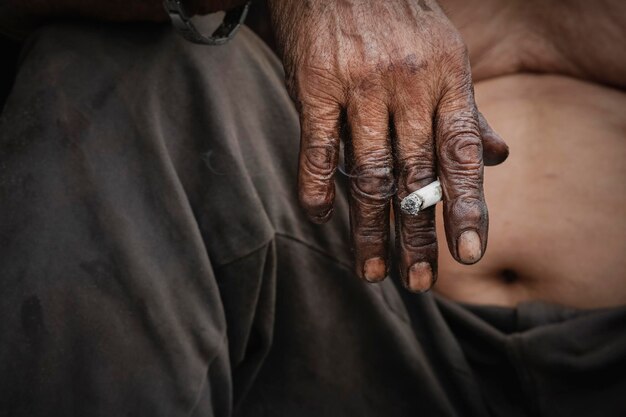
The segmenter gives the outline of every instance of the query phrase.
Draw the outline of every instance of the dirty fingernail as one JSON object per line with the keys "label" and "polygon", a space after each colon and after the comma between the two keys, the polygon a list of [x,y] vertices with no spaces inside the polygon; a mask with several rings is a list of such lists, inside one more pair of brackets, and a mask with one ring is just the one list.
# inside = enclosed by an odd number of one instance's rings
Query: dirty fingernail
{"label": "dirty fingernail", "polygon": [[473,230],[469,230],[462,233],[458,238],[457,245],[458,256],[463,263],[472,264],[478,261],[482,255],[482,247],[480,238],[477,232]]}
{"label": "dirty fingernail", "polygon": [[419,292],[423,292],[428,290],[432,286],[433,280],[433,274],[431,265],[427,262],[418,262],[410,267],[408,276],[409,280],[408,281],[409,287],[412,291]]}
{"label": "dirty fingernail", "polygon": [[375,257],[367,260],[364,265],[364,276],[366,280],[372,282],[376,282],[382,280],[387,275],[385,261],[380,257]]}

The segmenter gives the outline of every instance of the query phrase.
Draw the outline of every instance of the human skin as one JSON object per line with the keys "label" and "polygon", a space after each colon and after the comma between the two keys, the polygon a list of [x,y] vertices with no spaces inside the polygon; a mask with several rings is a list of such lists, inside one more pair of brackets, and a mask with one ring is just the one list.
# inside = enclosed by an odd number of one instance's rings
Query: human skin
{"label": "human skin", "polygon": [[[302,132],[299,177],[299,198],[311,220],[322,223],[331,218],[334,195],[333,177],[337,166],[340,136],[346,141],[351,182],[351,223],[356,275],[374,283],[386,278],[389,268],[389,224],[392,201],[395,208],[396,233],[400,256],[400,273],[407,287],[414,291],[428,290],[436,279],[438,254],[434,208],[426,209],[418,216],[405,215],[398,209],[401,199],[439,177],[443,187],[447,243],[451,253],[460,263],[471,264],[480,260],[487,246],[488,216],[483,194],[483,150],[486,164],[497,164],[509,155],[506,145],[491,128],[476,108],[467,51],[461,37],[434,0],[401,0],[390,2],[371,0],[272,0],[268,3],[286,71],[287,85],[300,113]],[[28,0],[12,3],[26,13],[44,15],[73,15],[119,20],[162,20],[161,4],[152,0],[123,1]],[[241,1],[195,1],[187,3],[192,11],[202,13],[239,5]]]}
{"label": "human skin", "polygon": [[626,50],[621,46],[626,38],[626,3],[621,0],[600,0],[591,2],[580,0],[439,0],[440,5],[461,34],[469,49],[474,82],[521,72],[560,74],[608,85],[622,89],[626,88]]}
{"label": "human skin", "polygon": [[471,73],[466,48],[459,34],[434,1],[401,0],[390,2],[371,0],[326,1],[322,0],[270,0],[269,5],[286,72],[287,86],[299,110],[301,121],[301,140],[299,180],[299,195],[302,206],[313,221],[322,223],[330,219],[335,192],[333,181],[339,155],[340,139],[346,140],[348,173],[350,178],[350,213],[356,275],[372,282],[380,281],[388,274],[389,222],[392,203],[395,218],[400,274],[409,290],[420,291],[428,290],[436,279],[438,254],[434,208],[425,209],[417,216],[406,215],[399,210],[400,200],[439,177],[443,187],[445,232],[450,252],[457,261],[466,264],[476,263],[486,251],[488,216],[482,188],[483,176],[483,144],[498,147],[505,159],[508,150],[477,110],[474,100]]}
{"label": "human skin", "polygon": [[449,298],[467,303],[514,306],[526,301],[539,300],[580,308],[612,307],[626,304],[626,288],[624,284],[626,212],[625,164],[626,108],[626,49],[620,46],[626,44],[626,3],[620,0],[609,0],[596,2],[528,0],[441,0],[442,5],[468,45],[476,88],[477,101],[491,122],[507,139],[512,151],[505,168],[488,170],[484,189],[492,215],[490,231],[490,251],[479,265],[461,266],[444,253],[440,258],[440,273],[436,290]]}
{"label": "human skin", "polygon": [[[624,270],[624,241],[621,232],[624,228],[623,150],[625,97],[615,89],[590,85],[589,81],[623,89],[626,85],[626,49],[618,47],[626,42],[626,4],[621,0],[590,2],[579,0],[440,0],[440,4],[468,45],[474,82],[479,81],[476,97],[495,127],[502,130],[514,149],[512,160],[502,169],[491,170],[487,176],[486,193],[493,212],[492,249],[480,265],[462,266],[444,252],[441,257],[438,291],[450,298],[471,303],[513,306],[523,301],[541,300],[583,308],[614,306],[626,303],[626,290],[620,272]],[[116,0],[105,4],[108,12],[98,11],[101,15],[115,15],[122,20],[150,20],[150,15]],[[89,1],[67,0],[48,0],[48,3],[66,4],[56,10],[81,15],[80,9],[99,10]],[[51,8],[38,8],[43,0],[20,0],[20,5],[45,15]],[[524,73],[559,74],[584,80],[523,75],[503,76]],[[159,4],[153,8],[157,20],[166,20]],[[485,162],[489,159],[489,140],[483,140]]]}
{"label": "human skin", "polygon": [[476,82],[476,99],[487,117],[506,138],[512,153],[504,166],[487,169],[485,177],[485,193],[490,209],[490,249],[481,262],[471,266],[458,265],[447,253],[440,254],[438,282],[434,289],[448,298],[465,303],[507,306],[512,307],[524,302],[539,300],[577,308],[598,308],[626,305],[626,288],[624,272],[626,268],[626,191],[626,93],[606,86],[561,75],[518,73]]}

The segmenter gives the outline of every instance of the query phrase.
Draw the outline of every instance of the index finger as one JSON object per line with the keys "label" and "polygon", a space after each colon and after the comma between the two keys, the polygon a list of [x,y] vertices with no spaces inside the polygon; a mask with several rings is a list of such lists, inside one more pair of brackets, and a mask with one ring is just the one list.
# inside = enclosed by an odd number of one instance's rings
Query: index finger
{"label": "index finger", "polygon": [[322,106],[303,105],[300,110],[301,128],[301,141],[299,161],[298,187],[300,203],[311,220],[317,223],[324,223],[332,216],[335,193],[335,188],[333,178],[337,166],[339,149],[340,115],[340,105]]}

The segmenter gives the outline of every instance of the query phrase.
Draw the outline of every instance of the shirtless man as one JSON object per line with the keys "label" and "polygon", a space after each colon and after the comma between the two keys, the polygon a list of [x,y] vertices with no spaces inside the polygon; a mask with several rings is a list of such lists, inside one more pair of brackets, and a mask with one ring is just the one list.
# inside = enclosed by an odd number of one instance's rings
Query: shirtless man
{"label": "shirtless man", "polygon": [[[510,168],[497,170],[487,178],[487,195],[495,212],[496,229],[490,233],[493,250],[486,261],[472,267],[462,266],[478,260],[462,260],[455,245],[459,220],[454,218],[454,211],[469,213],[471,207],[441,208],[438,225],[446,224],[447,237],[439,226],[439,241],[448,240],[449,251],[440,251],[442,264],[438,291],[452,299],[474,303],[513,306],[527,300],[543,300],[564,305],[585,308],[623,305],[626,300],[626,286],[623,279],[626,223],[623,196],[624,153],[619,142],[624,132],[620,127],[625,116],[620,88],[626,87],[626,52],[613,50],[625,39],[626,8],[616,2],[605,2],[593,7],[579,1],[553,3],[509,1],[453,1],[440,2],[468,45],[474,82],[486,81],[477,86],[477,96],[490,120],[495,119],[511,145],[519,150]],[[419,76],[409,87],[392,70],[393,87],[382,86],[394,96],[386,99],[396,134],[396,165],[399,198],[405,197],[404,181],[412,192],[416,187],[414,179],[402,177],[402,171],[413,170],[423,185],[433,178],[423,170],[403,166],[403,135],[410,138],[413,149],[421,146],[420,135],[426,122],[420,120],[423,103],[418,102],[411,113],[412,98],[425,96],[432,92]],[[412,252],[406,248],[416,244],[421,252],[429,251],[428,229],[411,230],[410,222],[403,215],[396,233],[413,236],[414,242],[399,243],[401,252]],[[353,231],[358,267],[361,240],[385,241],[384,234],[369,225],[366,238]],[[395,40],[395,50],[380,52],[381,45],[359,32],[360,40],[377,54],[392,57],[403,44]],[[429,75],[452,70],[435,59],[423,59],[431,65],[426,71]],[[376,120],[375,96],[372,92],[367,113],[366,124]],[[599,112],[607,119],[601,133],[604,142],[599,145],[597,129]],[[439,152],[439,176],[446,176],[444,167],[451,163]],[[387,4],[373,14],[383,21],[389,8]],[[598,210],[607,210],[592,223],[585,217]],[[339,41],[340,48],[358,48],[358,42]],[[411,46],[423,58],[423,45],[413,40]],[[355,24],[342,30],[358,32],[359,17],[354,17]],[[402,116],[406,107],[412,119],[405,127]],[[331,67],[324,70],[325,77],[332,76],[337,69]],[[420,33],[408,33],[409,38],[429,38]],[[453,38],[442,49],[455,49]],[[369,152],[380,158],[380,145]],[[401,275],[411,263],[400,262]],[[580,34],[592,27],[594,37]],[[428,2],[418,2],[422,9],[429,10]],[[317,42],[331,44],[321,34]],[[471,183],[471,173],[465,172],[462,176]],[[402,26],[402,18],[395,17],[396,26]],[[376,132],[370,132],[370,142],[375,142]],[[551,118],[576,122],[551,122]],[[364,221],[353,218],[353,227]],[[302,59],[300,66],[305,67],[308,59]],[[324,103],[324,111],[334,111]],[[305,108],[300,113],[316,113]],[[315,55],[314,46],[306,52]],[[332,91],[331,85],[319,91]],[[448,200],[456,193],[448,191]],[[553,213],[562,213],[556,221]],[[592,210],[598,204],[602,209]]]}
{"label": "shirtless man", "polygon": [[[12,262],[3,264],[2,330],[0,411],[7,415],[373,415],[623,415],[625,286],[623,282],[624,224],[624,94],[626,60],[614,46],[624,43],[624,8],[617,1],[590,6],[588,2],[441,2],[468,46],[478,105],[491,124],[506,138],[512,153],[505,166],[486,170],[485,191],[490,209],[489,252],[486,247],[486,211],[471,205],[450,208],[456,193],[481,202],[481,145],[486,160],[502,161],[504,147],[475,112],[458,38],[440,22],[409,30],[403,17],[444,19],[433,1],[403,2],[404,15],[378,2],[309,2],[307,12],[298,14],[297,2],[275,2],[272,8],[293,97],[299,102],[304,137],[300,179],[301,200],[312,217],[325,221],[333,193],[335,214],[326,227],[305,224],[293,207],[295,116],[282,92],[275,91],[278,72],[270,55],[245,31],[224,50],[191,48],[161,26],[88,24],[49,25],[30,42],[2,123],[2,252]],[[379,199],[363,200],[339,177],[334,191],[323,174],[332,172],[335,143],[307,156],[307,134],[321,140],[337,138],[341,119],[346,116],[353,142],[351,176],[372,172],[353,161],[374,156],[376,163],[414,150],[415,138],[421,138],[422,158],[397,189],[399,197],[433,179],[435,159],[447,192],[447,215],[440,214],[451,252],[440,250],[439,274],[431,210],[418,220],[397,216],[400,248],[393,263],[386,259],[389,172],[378,168],[366,178]],[[445,75],[466,82],[445,108],[425,106],[396,121],[391,135],[400,144],[394,155],[387,149],[388,106],[422,97],[425,84],[410,85],[412,69],[424,77]],[[465,151],[446,161],[447,146],[435,153],[427,118],[467,106],[470,121],[455,137]],[[352,221],[357,275],[377,281],[388,271],[412,290],[426,290],[438,274],[437,293],[409,294],[388,280],[370,285],[352,279],[353,259],[348,249],[348,195],[352,196]],[[411,49],[415,40],[415,53],[402,69],[343,58],[379,57]],[[346,90],[364,102],[342,115],[337,92]],[[358,69],[373,68],[393,82],[381,86],[367,75],[352,85]],[[478,231],[480,247],[457,244],[468,224]],[[305,72],[316,53],[335,66],[313,74]],[[332,33],[336,48],[317,47],[307,33],[327,42]],[[455,176],[455,161],[469,161],[467,176]],[[413,264],[427,280],[410,278]],[[332,32],[333,19],[349,23]],[[88,14],[112,17],[93,7]],[[203,165],[188,163],[201,153]],[[366,263],[378,258],[371,275]]]}

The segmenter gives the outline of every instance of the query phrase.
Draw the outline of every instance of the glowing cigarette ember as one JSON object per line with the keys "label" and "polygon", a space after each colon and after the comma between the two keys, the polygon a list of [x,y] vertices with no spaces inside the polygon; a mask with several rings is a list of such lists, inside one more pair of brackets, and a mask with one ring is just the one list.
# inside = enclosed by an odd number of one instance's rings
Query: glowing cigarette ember
{"label": "glowing cigarette ember", "polygon": [[430,184],[410,194],[402,200],[400,206],[402,211],[407,214],[415,216],[422,210],[434,205],[438,202],[442,200],[442,190],[440,181],[436,180]]}

